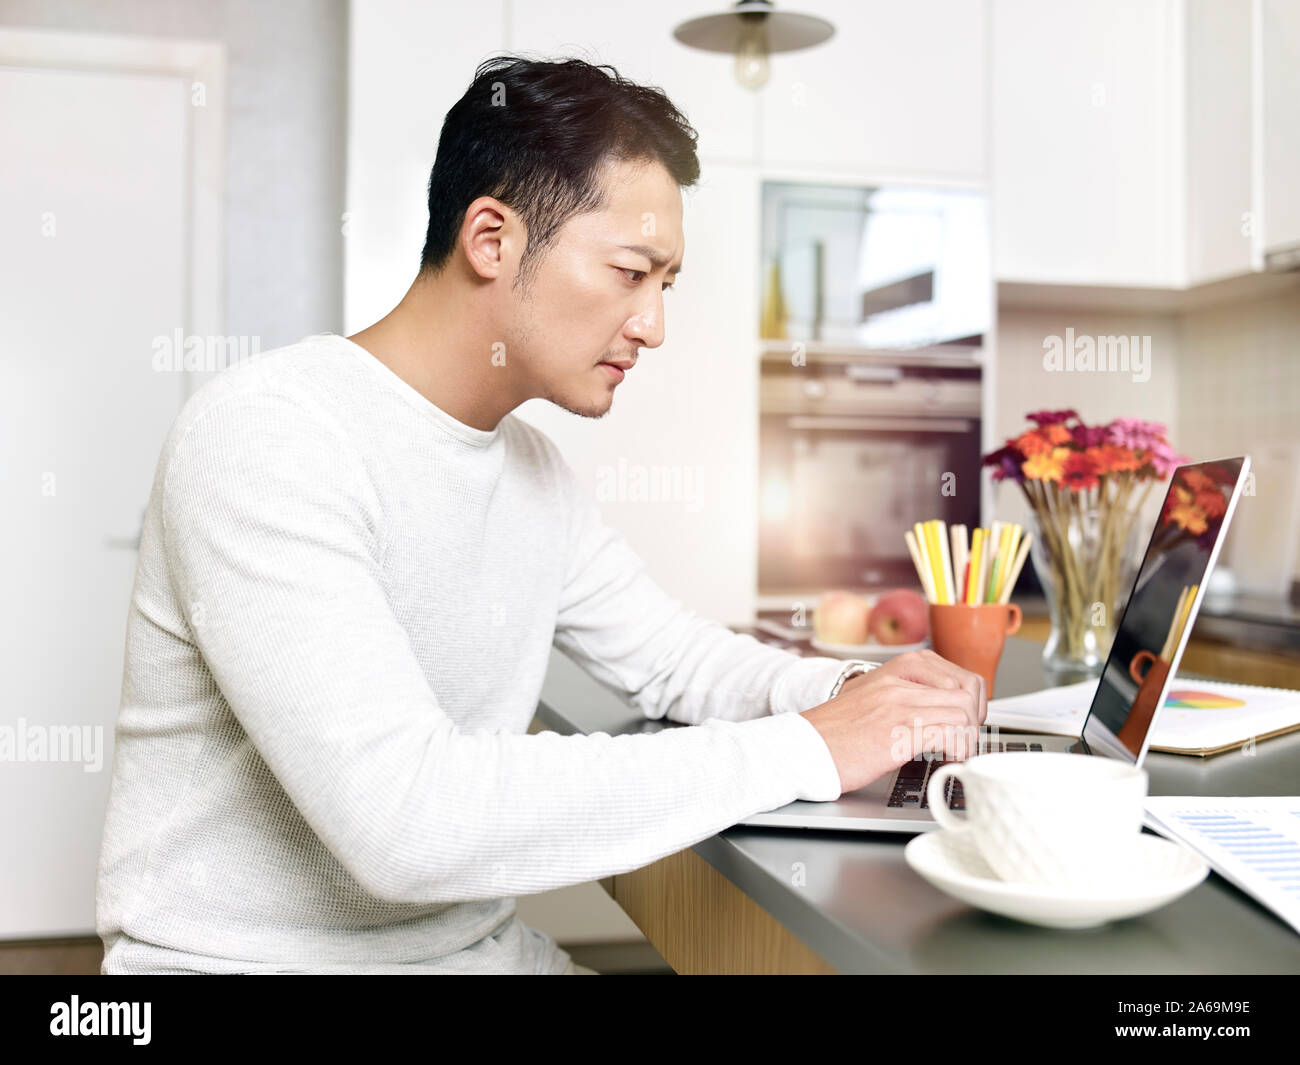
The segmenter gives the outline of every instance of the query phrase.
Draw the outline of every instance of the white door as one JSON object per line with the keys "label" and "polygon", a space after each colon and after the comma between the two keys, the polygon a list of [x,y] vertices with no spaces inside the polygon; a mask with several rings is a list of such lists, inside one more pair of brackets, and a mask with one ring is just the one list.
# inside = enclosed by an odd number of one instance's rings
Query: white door
{"label": "white door", "polygon": [[161,444],[191,386],[183,372],[154,369],[155,338],[193,332],[194,183],[192,82],[184,76],[76,62],[21,65],[0,54],[0,294],[0,583],[4,600],[0,647],[0,810],[0,938],[93,934],[95,874],[112,765],[113,732],[121,691],[126,623],[140,526]]}

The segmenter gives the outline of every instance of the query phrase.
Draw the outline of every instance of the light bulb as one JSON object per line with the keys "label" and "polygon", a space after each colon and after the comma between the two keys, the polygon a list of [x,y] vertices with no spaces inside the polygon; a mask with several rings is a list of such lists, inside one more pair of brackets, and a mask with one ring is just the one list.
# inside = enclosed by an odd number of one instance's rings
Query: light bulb
{"label": "light bulb", "polygon": [[752,90],[759,89],[768,82],[770,75],[769,53],[765,25],[761,21],[743,26],[735,59],[735,77],[742,86]]}

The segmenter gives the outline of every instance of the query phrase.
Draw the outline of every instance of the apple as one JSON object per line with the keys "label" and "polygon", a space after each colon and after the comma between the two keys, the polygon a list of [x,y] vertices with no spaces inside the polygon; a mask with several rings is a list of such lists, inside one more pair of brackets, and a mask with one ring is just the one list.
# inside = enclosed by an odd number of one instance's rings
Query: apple
{"label": "apple", "polygon": [[861,596],[842,590],[831,590],[822,595],[814,613],[814,636],[823,643],[847,645],[860,645],[867,642],[870,607]]}
{"label": "apple", "polygon": [[928,629],[928,609],[926,600],[922,595],[911,589],[896,589],[881,596],[875,603],[871,611],[867,626],[868,633],[875,642],[884,645],[896,645],[917,643],[925,639]]}

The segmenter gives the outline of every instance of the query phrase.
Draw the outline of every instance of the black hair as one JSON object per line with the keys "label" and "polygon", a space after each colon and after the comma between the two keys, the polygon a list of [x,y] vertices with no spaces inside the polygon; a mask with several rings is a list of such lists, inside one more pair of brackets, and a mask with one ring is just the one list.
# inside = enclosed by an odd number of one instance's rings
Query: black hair
{"label": "black hair", "polygon": [[609,64],[594,65],[582,60],[542,61],[500,54],[481,63],[469,88],[445,116],[428,187],[429,218],[420,271],[438,273],[452,254],[468,207],[478,196],[491,195],[516,211],[526,228],[527,241],[515,284],[526,289],[536,266],[566,220],[576,214],[601,210],[605,200],[600,170],[607,160],[661,162],[681,188],[696,184],[700,171],[696,151],[697,133],[661,89],[627,81]]}

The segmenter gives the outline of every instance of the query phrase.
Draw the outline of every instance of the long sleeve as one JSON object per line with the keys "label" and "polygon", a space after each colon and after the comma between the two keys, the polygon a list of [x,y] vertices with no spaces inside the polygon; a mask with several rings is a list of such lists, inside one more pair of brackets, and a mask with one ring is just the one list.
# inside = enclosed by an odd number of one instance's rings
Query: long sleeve
{"label": "long sleeve", "polygon": [[[729,827],[744,816],[798,799],[838,798],[840,783],[828,750],[810,722],[794,713],[738,722],[713,719],[696,728],[617,737],[460,730],[443,709],[383,588],[385,513],[348,436],[310,399],[265,389],[225,397],[187,425],[172,450],[163,485],[163,537],[173,584],[204,662],[249,740],[312,831],[367,892],[394,903],[452,902],[540,892],[638,868]],[[701,712],[724,703],[696,687],[717,680],[741,689],[739,659],[721,671],[681,669],[683,629],[674,629],[648,649],[668,670],[627,664],[646,660],[610,655],[649,700]],[[780,691],[786,709],[833,676],[815,668]],[[581,612],[582,583],[566,584],[569,614],[591,627],[602,615]],[[754,693],[780,673],[777,657],[754,655],[765,674],[742,682]],[[593,591],[607,606],[612,586],[602,579]],[[616,642],[637,635],[623,628]]]}
{"label": "long sleeve", "polygon": [[602,684],[626,698],[647,717],[697,725],[710,717],[740,721],[770,714],[797,713],[826,701],[845,662],[829,657],[799,657],[701,617],[664,592],[649,575],[644,563],[619,532],[604,522],[594,499],[583,488],[560,458],[570,498],[572,552],[560,607],[554,643]]}

